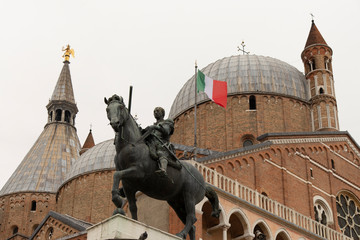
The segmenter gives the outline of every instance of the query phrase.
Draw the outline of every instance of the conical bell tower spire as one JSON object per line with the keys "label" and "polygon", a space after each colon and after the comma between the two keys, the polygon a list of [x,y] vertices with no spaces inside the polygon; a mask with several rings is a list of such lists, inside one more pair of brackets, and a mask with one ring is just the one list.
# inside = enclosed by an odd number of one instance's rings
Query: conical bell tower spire
{"label": "conical bell tower spire", "polygon": [[75,101],[70,72],[69,66],[70,62],[69,63],[70,54],[74,55],[74,51],[68,44],[67,48],[63,49],[65,52],[63,56],[65,59],[63,67],[56,85],[51,98],[47,106],[49,116],[48,117],[48,123],[60,122],[69,124],[75,127],[75,117],[78,111]]}
{"label": "conical bell tower spire", "polygon": [[304,64],[305,72],[311,104],[311,125],[313,131],[330,131],[339,130],[338,115],[337,105],[335,93],[332,65],[332,57],[333,51],[327,44],[314,22],[314,20],[312,20],[310,31],[303,51],[301,57]]}
{"label": "conical bell tower spire", "polygon": [[88,135],[86,139],[80,152],[80,156],[81,155],[91,148],[95,146],[94,137],[93,139],[92,130],[91,127]]}
{"label": "conical bell tower spire", "polygon": [[[34,144],[15,171],[0,191],[0,200],[6,205],[5,209],[11,209],[11,211],[5,211],[0,219],[0,235],[9,238],[13,235],[12,229],[18,229],[18,233],[29,237],[33,231],[36,224],[40,224],[41,221],[50,210],[55,210],[56,196],[57,189],[63,182],[74,161],[79,157],[80,145],[75,126],[75,117],[78,110],[75,102],[69,66],[69,58],[65,58],[64,64],[50,100],[46,107],[48,111],[48,121],[45,125],[44,129]],[[15,202],[19,198],[21,198],[21,207],[10,208],[10,206],[17,206]]]}

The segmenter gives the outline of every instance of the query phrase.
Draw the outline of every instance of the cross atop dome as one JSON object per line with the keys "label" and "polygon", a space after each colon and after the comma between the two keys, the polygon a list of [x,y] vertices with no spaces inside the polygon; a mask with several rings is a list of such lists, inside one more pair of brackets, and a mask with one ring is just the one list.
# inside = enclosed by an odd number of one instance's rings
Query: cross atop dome
{"label": "cross atop dome", "polygon": [[241,44],[242,48],[242,50],[238,45],[238,51],[240,51],[244,54],[242,55],[247,54],[247,55],[251,52],[247,52],[244,50],[246,45],[245,44],[243,40]]}

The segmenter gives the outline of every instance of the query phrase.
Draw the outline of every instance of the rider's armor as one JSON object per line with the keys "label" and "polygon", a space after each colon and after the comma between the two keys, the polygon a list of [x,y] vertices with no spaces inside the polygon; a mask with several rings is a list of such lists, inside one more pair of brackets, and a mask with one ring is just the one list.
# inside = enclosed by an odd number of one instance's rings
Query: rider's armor
{"label": "rider's armor", "polygon": [[174,153],[173,145],[169,142],[170,138],[174,131],[174,123],[172,119],[162,120],[157,122],[149,128],[153,128],[151,135],[146,139],[150,149],[150,153],[152,157],[158,160],[160,170],[156,171],[162,175],[166,175],[166,170],[168,162],[169,161],[173,160],[172,154],[168,151],[170,150]]}

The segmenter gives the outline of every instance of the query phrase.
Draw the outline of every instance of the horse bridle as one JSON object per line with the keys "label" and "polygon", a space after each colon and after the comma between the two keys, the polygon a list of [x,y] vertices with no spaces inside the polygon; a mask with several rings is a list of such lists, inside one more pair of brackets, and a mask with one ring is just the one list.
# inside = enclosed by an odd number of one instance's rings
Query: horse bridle
{"label": "horse bridle", "polygon": [[116,100],[109,103],[109,104],[117,102],[120,106],[120,115],[122,115],[122,111],[125,111],[125,113],[127,116],[123,118],[123,122],[122,120],[120,125],[120,122],[118,126],[120,128],[118,134],[119,132],[120,139],[127,143],[133,145],[134,147],[134,143],[132,143],[126,139],[124,137],[124,129],[123,131],[124,126],[123,126],[125,122],[129,119],[130,115],[126,110],[125,105],[121,102]]}

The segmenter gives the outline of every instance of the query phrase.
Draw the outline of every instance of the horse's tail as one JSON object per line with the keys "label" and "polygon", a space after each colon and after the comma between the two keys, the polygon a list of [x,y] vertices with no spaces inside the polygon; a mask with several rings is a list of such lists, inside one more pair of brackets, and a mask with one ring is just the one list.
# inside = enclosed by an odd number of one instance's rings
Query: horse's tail
{"label": "horse's tail", "polygon": [[208,199],[210,202],[212,206],[212,211],[211,215],[214,217],[219,218],[221,210],[219,207],[219,201],[218,197],[216,193],[213,189],[209,184],[206,184],[205,189],[205,195]]}

